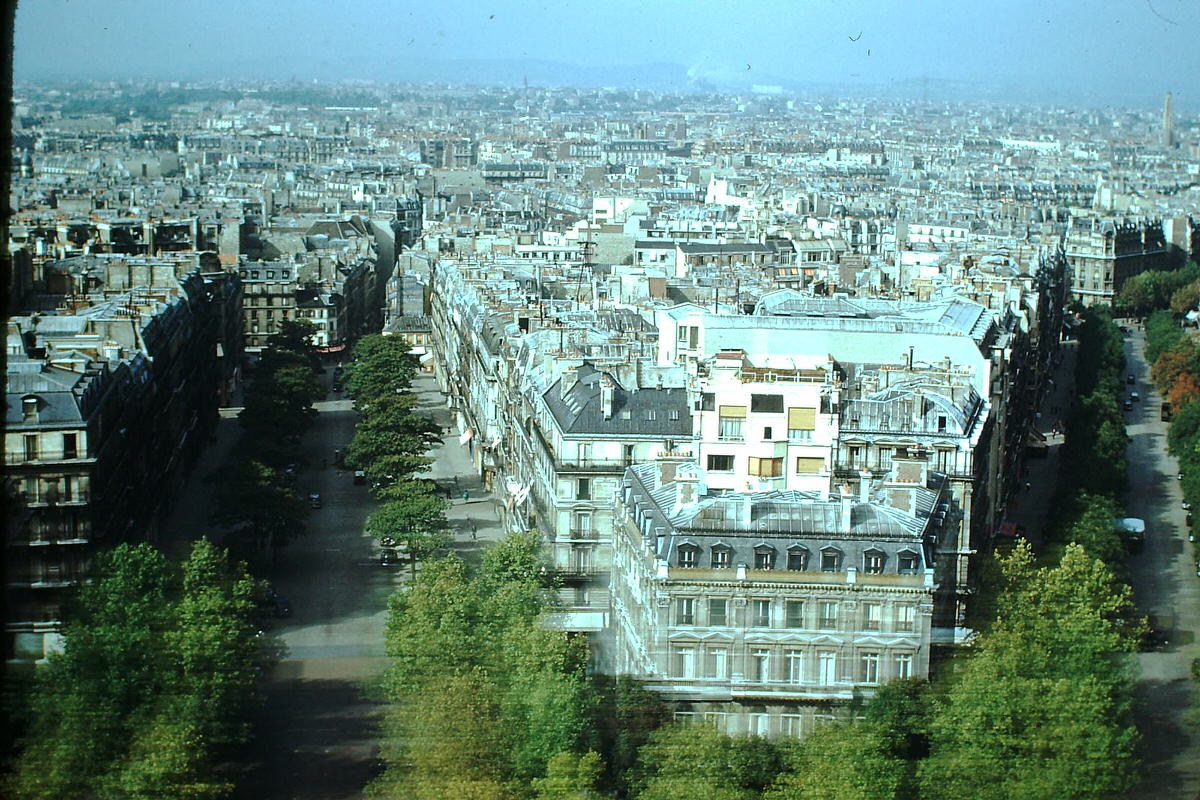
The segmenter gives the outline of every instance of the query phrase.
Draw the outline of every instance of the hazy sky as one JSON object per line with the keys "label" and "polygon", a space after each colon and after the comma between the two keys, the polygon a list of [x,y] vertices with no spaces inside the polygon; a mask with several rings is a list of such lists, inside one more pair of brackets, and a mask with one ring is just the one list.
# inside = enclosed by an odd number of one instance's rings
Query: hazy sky
{"label": "hazy sky", "polygon": [[16,18],[15,79],[54,77],[250,77],[318,79],[385,78],[389,66],[429,59],[543,59],[581,65],[676,63],[706,77],[748,72],[756,76],[824,82],[882,82],[923,77],[1031,86],[1032,101],[1040,84],[1104,85],[1115,95],[1159,98],[1169,89],[1187,106],[1200,91],[1200,0],[791,0],[622,0],[490,2],[455,0],[337,2],[333,0],[20,0]]}

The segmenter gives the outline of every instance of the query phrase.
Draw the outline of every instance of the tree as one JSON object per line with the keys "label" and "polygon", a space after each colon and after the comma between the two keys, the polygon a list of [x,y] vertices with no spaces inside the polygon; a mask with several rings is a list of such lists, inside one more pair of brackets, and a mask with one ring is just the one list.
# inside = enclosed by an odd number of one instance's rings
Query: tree
{"label": "tree", "polygon": [[785,758],[787,767],[771,789],[763,795],[764,800],[893,800],[898,797],[906,778],[908,764],[889,752],[889,742],[881,725],[865,721],[827,723],[819,727],[793,748]]}
{"label": "tree", "polygon": [[536,800],[598,800],[601,796],[597,791],[597,785],[603,769],[603,762],[600,756],[592,750],[580,755],[567,751],[558,753],[548,762],[545,778],[535,779],[532,783]]}
{"label": "tree", "polygon": [[448,532],[449,524],[445,516],[447,502],[432,494],[426,481],[402,480],[390,486],[381,493],[386,502],[366,518],[366,529],[369,535],[380,540],[389,539],[401,544],[407,549],[414,574],[417,560],[423,560],[439,550],[448,547],[453,541]]}
{"label": "tree", "polygon": [[251,621],[253,584],[241,566],[230,565],[225,554],[202,540],[179,572],[172,568],[160,553],[148,545],[121,545],[97,559],[97,579],[82,585],[77,599],[64,610],[64,650],[39,671],[30,702],[30,725],[6,788],[9,796],[20,798],[93,797],[107,799],[178,797],[205,800],[225,796],[232,787],[215,776],[214,765],[219,748],[243,741],[246,734],[237,717],[253,697],[253,668],[262,658]]}
{"label": "tree", "polygon": [[1182,340],[1175,347],[1161,354],[1153,363],[1151,370],[1151,377],[1158,388],[1164,393],[1169,392],[1179,376],[1185,373],[1195,373],[1200,371],[1196,350],[1186,340]]}
{"label": "tree", "polygon": [[1186,372],[1180,374],[1174,382],[1169,391],[1168,398],[1172,408],[1182,408],[1200,398],[1200,383],[1192,373]]}
{"label": "tree", "polygon": [[380,395],[397,394],[408,390],[419,369],[419,361],[408,352],[409,345],[399,338],[379,335],[368,335],[359,340],[353,348],[354,360],[345,368],[344,377],[346,389],[357,403],[368,403]]}
{"label": "tree", "polygon": [[1130,720],[1131,653],[1143,628],[1134,610],[1129,586],[1117,585],[1108,569],[1077,545],[1068,545],[1057,567],[1037,569],[1028,545],[1021,545],[1002,564],[1009,594],[994,628],[979,637],[975,651],[932,715],[930,756],[921,767],[921,781],[926,794],[954,800],[958,798],[1114,798],[1125,794],[1134,776],[1136,733]]}
{"label": "tree", "polygon": [[383,683],[391,702],[404,702],[419,693],[427,682],[437,676],[470,669],[481,663],[483,643],[476,633],[482,600],[462,561],[454,557],[428,560],[410,584],[390,597],[385,641],[391,666]]}
{"label": "tree", "polygon": [[743,775],[733,774],[731,767],[732,742],[729,737],[721,734],[713,726],[672,724],[656,731],[639,751],[640,764],[635,797],[639,800],[675,800],[679,798],[706,798],[710,800],[753,800],[758,793],[742,784]]}
{"label": "tree", "polygon": [[1176,290],[1171,296],[1169,304],[1170,309],[1176,314],[1182,316],[1188,312],[1196,309],[1200,301],[1200,282],[1192,282]]}
{"label": "tree", "polygon": [[215,523],[234,526],[236,536],[244,537],[260,549],[268,546],[283,546],[293,537],[302,533],[308,511],[303,501],[287,488],[275,471],[255,460],[241,460],[218,484],[215,504],[209,519]]}

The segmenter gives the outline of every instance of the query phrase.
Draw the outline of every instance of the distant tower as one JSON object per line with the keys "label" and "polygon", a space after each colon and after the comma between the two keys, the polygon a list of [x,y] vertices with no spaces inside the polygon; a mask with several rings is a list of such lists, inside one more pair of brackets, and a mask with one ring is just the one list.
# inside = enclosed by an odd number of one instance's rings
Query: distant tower
{"label": "distant tower", "polygon": [[1162,133],[1163,137],[1163,146],[1170,149],[1174,146],[1173,123],[1173,101],[1172,94],[1168,91],[1164,101]]}

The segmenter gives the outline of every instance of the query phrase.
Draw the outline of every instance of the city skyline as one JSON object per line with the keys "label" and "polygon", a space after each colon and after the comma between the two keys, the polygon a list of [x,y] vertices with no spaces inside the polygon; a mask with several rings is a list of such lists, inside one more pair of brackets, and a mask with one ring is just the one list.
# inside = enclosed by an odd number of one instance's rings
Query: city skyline
{"label": "city skyline", "polygon": [[[17,7],[13,75],[19,81],[78,79],[257,80],[351,80],[514,84],[526,79],[538,85],[627,86],[670,89],[749,90],[755,85],[781,86],[788,92],[842,90],[954,99],[972,95],[1017,102],[1058,102],[1149,107],[1160,104],[1164,92],[1173,91],[1179,112],[1198,107],[1186,90],[1188,75],[1200,74],[1200,55],[1187,45],[1187,32],[1200,24],[1200,9],[1181,0],[1149,0],[1143,5],[1113,0],[1064,8],[1035,0],[996,7],[959,7],[939,0],[908,7],[876,2],[857,2],[835,8],[808,3],[701,4],[657,3],[647,8],[623,2],[608,5],[598,19],[594,7],[571,2],[550,7],[528,2],[499,7],[461,0],[440,6],[437,12],[376,2],[363,3],[352,18],[306,1],[289,5],[286,17],[264,3],[209,5],[205,16],[228,24],[181,26],[172,10],[136,0],[90,4],[52,0]],[[603,24],[605,20],[637,21],[636,25]],[[579,51],[582,40],[591,44],[586,56]]]}

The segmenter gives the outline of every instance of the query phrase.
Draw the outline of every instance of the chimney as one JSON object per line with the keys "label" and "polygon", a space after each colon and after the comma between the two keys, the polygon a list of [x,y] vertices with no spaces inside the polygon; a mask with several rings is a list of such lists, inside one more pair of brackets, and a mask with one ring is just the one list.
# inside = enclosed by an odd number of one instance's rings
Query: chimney
{"label": "chimney", "polygon": [[872,475],[867,469],[860,472],[860,477],[858,499],[858,503],[865,504],[870,502],[870,495]]}
{"label": "chimney", "polygon": [[842,483],[839,499],[839,532],[847,533],[851,530],[852,510],[855,503],[855,499],[848,483]]}
{"label": "chimney", "polygon": [[[681,511],[696,504],[699,497],[698,478],[693,474],[684,473],[675,475],[676,491],[676,502],[672,514],[677,514]],[[669,467],[671,471],[675,472],[675,465],[664,462],[660,466],[664,471]]]}
{"label": "chimney", "polygon": [[739,518],[741,524],[748,527],[753,523],[753,502],[752,495],[748,492],[741,495],[739,509],[740,513]]}
{"label": "chimney", "polygon": [[602,415],[605,420],[611,419],[613,414],[614,388],[614,384],[609,376],[603,375],[600,380],[600,399]]}

